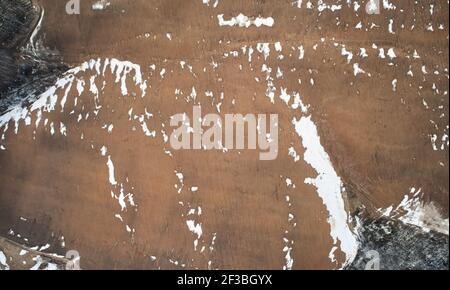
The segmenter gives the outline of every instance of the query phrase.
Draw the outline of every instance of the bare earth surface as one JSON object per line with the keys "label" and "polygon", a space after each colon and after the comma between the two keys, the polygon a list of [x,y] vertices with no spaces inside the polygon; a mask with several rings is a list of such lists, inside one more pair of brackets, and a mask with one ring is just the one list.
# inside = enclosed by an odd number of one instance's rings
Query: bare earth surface
{"label": "bare earth surface", "polygon": [[[358,219],[383,215],[448,236],[449,171],[448,122],[448,1],[389,1],[379,15],[368,15],[364,9],[366,1],[323,1],[330,6],[321,6],[315,1],[267,1],[201,0],[112,0],[104,10],[92,10],[93,1],[82,1],[81,15],[66,15],[64,0],[40,0],[45,12],[39,37],[49,48],[58,50],[66,63],[73,68],[36,103],[0,116],[0,235],[21,244],[64,256],[69,249],[79,251],[83,269],[337,269],[352,261],[358,248]],[[260,161],[258,150],[173,150],[167,140],[171,133],[170,116],[179,113],[192,115],[193,105],[201,105],[202,113],[279,114],[278,158],[272,161]],[[274,26],[219,26],[218,14],[228,20],[242,13],[249,17],[273,17]],[[308,148],[306,131],[300,125],[314,124],[321,147]],[[326,170],[308,160],[308,149],[321,157]],[[341,178],[343,189],[333,191],[333,173]]]}

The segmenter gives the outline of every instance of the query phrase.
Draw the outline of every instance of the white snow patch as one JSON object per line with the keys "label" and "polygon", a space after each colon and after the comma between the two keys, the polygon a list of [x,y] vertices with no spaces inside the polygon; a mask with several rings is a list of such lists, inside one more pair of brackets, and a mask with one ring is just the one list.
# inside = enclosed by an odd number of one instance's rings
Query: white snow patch
{"label": "white snow patch", "polygon": [[1,250],[0,252],[0,266],[1,264],[4,268],[5,267],[6,270],[9,270],[9,267],[7,263],[7,259],[5,255]]}
{"label": "white snow patch", "polygon": [[111,3],[109,1],[103,0],[101,0],[96,2],[92,5],[92,9],[95,10],[103,10],[107,8]]}
{"label": "white snow patch", "polygon": [[439,210],[433,202],[426,203],[420,198],[424,195],[421,193],[421,189],[416,190],[415,188],[411,188],[410,193],[405,195],[403,199],[395,209],[391,206],[385,209],[377,210],[385,216],[391,217],[397,219],[406,224],[417,226],[426,232],[430,232],[431,230],[448,235],[449,233],[449,218],[443,218]]}

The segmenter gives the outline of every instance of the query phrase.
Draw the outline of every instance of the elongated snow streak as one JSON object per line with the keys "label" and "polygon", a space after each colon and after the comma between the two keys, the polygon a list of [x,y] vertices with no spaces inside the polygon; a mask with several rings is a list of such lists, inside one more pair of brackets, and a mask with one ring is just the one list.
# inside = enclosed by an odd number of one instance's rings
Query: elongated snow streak
{"label": "elongated snow streak", "polygon": [[35,47],[36,37],[40,30],[42,26],[42,22],[44,17],[45,12],[44,8],[40,8],[42,9],[40,17],[38,22],[30,37],[30,41],[31,47],[33,52],[35,52],[36,48]]}
{"label": "elongated snow streak", "polygon": [[[340,249],[346,256],[345,264],[351,262],[356,256],[358,245],[356,237],[348,226],[348,216],[346,211],[342,194],[343,189],[341,180],[335,171],[328,155],[320,142],[316,126],[312,121],[310,116],[307,117],[302,117],[298,122],[295,118],[293,121],[297,134],[301,137],[303,145],[305,149],[304,158],[305,162],[312,166],[318,174],[316,178],[307,178],[305,181],[306,184],[314,185],[329,214],[328,221],[331,228],[330,234],[333,239],[335,248],[339,240]],[[330,253],[331,260],[334,261],[334,247]]]}
{"label": "elongated snow streak", "polygon": [[114,165],[112,161],[110,156],[108,156],[107,167],[108,165],[109,177],[109,181],[112,186],[116,185],[117,183],[115,179]]}
{"label": "elongated snow streak", "polygon": [[275,22],[273,18],[271,17],[264,18],[262,17],[250,18],[241,13],[237,16],[233,17],[229,20],[225,20],[223,14],[219,14],[217,17],[219,22],[219,26],[234,26],[245,27],[247,28],[253,25],[257,27],[266,26],[271,27],[273,26]]}
{"label": "elongated snow streak", "polygon": [[283,268],[283,270],[292,270],[293,265],[294,261],[291,255],[292,248],[287,246],[285,246],[283,250],[283,252],[287,254],[285,256],[286,264]]}

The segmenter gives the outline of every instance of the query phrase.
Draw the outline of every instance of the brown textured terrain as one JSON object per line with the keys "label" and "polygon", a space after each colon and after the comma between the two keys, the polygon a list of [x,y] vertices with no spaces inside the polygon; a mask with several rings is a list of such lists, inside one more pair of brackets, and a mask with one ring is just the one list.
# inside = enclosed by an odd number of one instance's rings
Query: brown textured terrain
{"label": "brown textured terrain", "polygon": [[[69,65],[75,67],[90,59],[116,58],[139,64],[148,85],[147,95],[141,99],[138,87],[128,78],[129,96],[123,97],[114,75],[109,72],[95,79],[102,108],[94,117],[95,105],[88,84],[75,105],[73,100],[79,95],[73,85],[63,111],[58,104],[53,112],[43,112],[43,117],[54,123],[58,132],[61,121],[67,128],[67,136],[51,133],[49,126],[29,127],[21,121],[17,135],[12,121],[1,143],[7,148],[0,153],[0,235],[30,246],[51,244],[51,252],[63,255],[70,248],[80,252],[82,269],[143,269],[211,268],[228,269],[282,269],[285,264],[285,238],[292,242],[293,269],[332,269],[341,267],[346,257],[338,249],[336,262],[330,261],[329,252],[333,247],[327,210],[315,187],[304,183],[305,178],[318,175],[302,158],[296,163],[287,152],[292,145],[301,157],[305,150],[291,120],[302,117],[301,111],[290,110],[278,96],[281,88],[300,94],[318,128],[320,139],[346,189],[343,196],[350,215],[364,207],[373,215],[377,209],[398,205],[411,187],[422,188],[424,202],[433,202],[447,219],[449,196],[448,141],[438,143],[438,150],[433,150],[431,136],[436,133],[439,140],[448,130],[448,3],[444,1],[421,1],[421,6],[409,1],[396,1],[397,10],[382,10],[381,15],[366,15],[363,0],[358,13],[342,1],[343,9],[338,11],[297,8],[289,1],[220,1],[216,8],[204,5],[202,1],[160,0],[114,0],[105,11],[92,11],[91,4],[96,1],[82,1],[81,15],[68,15],[64,13],[65,0],[40,0],[45,12],[41,36],[48,47],[58,50]],[[222,113],[279,113],[279,155],[275,161],[259,161],[257,151],[173,151],[163,137],[170,134],[170,116],[184,112],[191,115],[193,103],[202,104],[202,114],[214,112],[220,100]],[[227,19],[240,13],[250,16],[274,17],[274,27],[219,27],[216,15],[223,14]],[[128,192],[132,192],[137,206],[122,211],[111,191],[118,195],[121,186],[112,187],[108,180],[107,158],[99,153],[105,145],[114,163],[116,181]],[[196,237],[186,226],[189,209],[202,209],[195,221],[201,223],[203,232],[196,250],[193,243]],[[264,63],[271,67],[277,92],[274,105],[266,96],[266,74],[260,70]],[[128,120],[130,107],[136,115],[154,114],[146,119],[148,129],[157,131],[155,139],[144,135],[138,120]],[[271,51],[267,61],[256,50],[256,44],[270,42]],[[394,49],[396,58],[379,58],[379,48]],[[240,49],[244,46],[255,48],[252,63]],[[179,194],[173,185],[180,184],[175,172],[183,172],[184,186]],[[350,64],[342,53],[342,45],[354,54]],[[194,85],[197,93],[195,102],[185,101]],[[354,75],[353,63],[357,63],[367,73]],[[81,122],[77,121],[78,114],[92,114]],[[360,48],[366,48],[368,57],[360,58]],[[192,72],[180,65],[181,60],[192,66]],[[278,66],[283,72],[283,78],[274,77]],[[305,57],[299,60],[299,48],[303,44]],[[428,11],[428,3],[435,3],[433,16]],[[389,33],[388,24],[392,17],[394,34]],[[279,53],[273,48],[278,41],[283,49]],[[208,90],[214,92],[214,100],[204,94]],[[238,57],[223,55],[238,50]],[[286,184],[286,177],[293,181],[295,188]],[[434,32],[425,30],[429,23],[433,24]],[[90,74],[81,74],[89,85]],[[174,93],[177,88],[184,92],[181,97]],[[111,133],[103,126],[114,124]],[[293,213],[294,221],[288,221],[288,213]],[[364,29],[354,28],[361,20]],[[373,22],[379,26],[365,31]],[[392,82],[395,78],[398,82],[394,92]],[[124,222],[113,216],[119,212]],[[415,49],[421,58],[413,58]],[[290,196],[290,207],[284,198]],[[129,234],[126,225],[135,231]]]}

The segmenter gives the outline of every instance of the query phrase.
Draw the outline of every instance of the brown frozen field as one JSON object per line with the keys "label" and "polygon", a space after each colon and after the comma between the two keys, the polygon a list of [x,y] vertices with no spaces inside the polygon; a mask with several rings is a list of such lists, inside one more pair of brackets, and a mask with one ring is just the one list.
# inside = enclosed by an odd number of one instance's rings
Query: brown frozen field
{"label": "brown frozen field", "polygon": [[[357,12],[344,1],[325,1],[342,5],[340,11],[306,9],[306,1],[300,9],[290,0],[221,1],[213,8],[214,0],[207,6],[200,0],[111,0],[111,5],[99,12],[92,9],[93,1],[82,1],[81,15],[66,15],[64,0],[40,0],[45,12],[40,33],[45,46],[58,50],[69,67],[77,67],[86,61],[99,59],[100,74],[93,68],[75,75],[86,82],[81,95],[74,81],[62,109],[61,102],[67,87],[56,90],[57,100],[53,110],[30,112],[30,125],[23,119],[18,122],[17,135],[14,121],[10,121],[7,129],[0,127],[0,143],[5,149],[0,151],[0,235],[28,247],[50,245],[49,252],[61,255],[72,249],[80,252],[82,269],[282,269],[286,264],[286,244],[290,249],[294,269],[340,269],[347,260],[339,241],[335,244],[330,233],[329,212],[316,187],[305,183],[305,179],[319,175],[304,159],[305,149],[292,121],[306,115],[299,109],[291,109],[297,91],[318,131],[320,140],[345,188],[342,194],[350,230],[357,228],[356,215],[361,212],[367,217],[378,217],[380,208],[397,207],[411,188],[421,189],[420,201],[435,206],[443,219],[448,219],[449,187],[448,115],[449,111],[448,87],[448,1],[395,1],[396,10],[383,9],[380,15],[369,15],[364,12],[365,0]],[[202,104],[202,114],[216,113],[220,102],[220,114],[279,114],[278,158],[272,161],[259,161],[259,150],[179,150],[173,150],[163,136],[171,134],[170,117],[178,113],[192,114],[193,105]],[[105,60],[116,59],[138,64],[148,87],[144,96],[131,71],[126,79],[127,96],[121,94],[121,85]],[[273,27],[219,26],[217,14],[229,19],[240,13],[253,17],[274,17]],[[263,63],[270,67],[276,93],[274,105],[266,95],[267,83]],[[269,43],[270,54],[266,59],[257,49],[257,43]],[[125,194],[132,193],[133,201],[125,197],[126,209],[119,204],[121,185]],[[202,227],[200,237],[186,226],[189,220]],[[107,161],[113,162],[116,185],[111,184]],[[291,95],[289,106],[279,97],[282,87]],[[90,82],[95,74],[93,81],[100,92],[96,103]],[[296,162],[288,153],[291,146],[301,158]],[[342,53],[344,48],[353,53],[350,62]],[[336,262],[329,258],[330,251],[335,245]],[[142,123],[156,136],[146,136]],[[364,72],[355,75],[355,62]],[[393,33],[389,33],[389,19],[393,19]],[[248,48],[255,50],[250,63]],[[301,45],[304,49],[304,59],[299,59]],[[395,52],[394,59],[387,54],[392,47]],[[435,3],[432,16],[429,10],[429,3]],[[368,57],[362,57],[360,48],[365,48]],[[195,86],[196,98],[188,98]],[[278,41],[282,46],[281,52],[274,47]],[[380,58],[380,48],[384,48],[385,58]],[[215,98],[205,95],[206,91],[212,91]],[[175,173],[183,173],[182,183]],[[278,67],[282,72],[281,78],[276,76]],[[363,29],[354,28],[361,21]],[[426,30],[430,22],[435,29]],[[104,145],[107,154],[100,154]]]}

